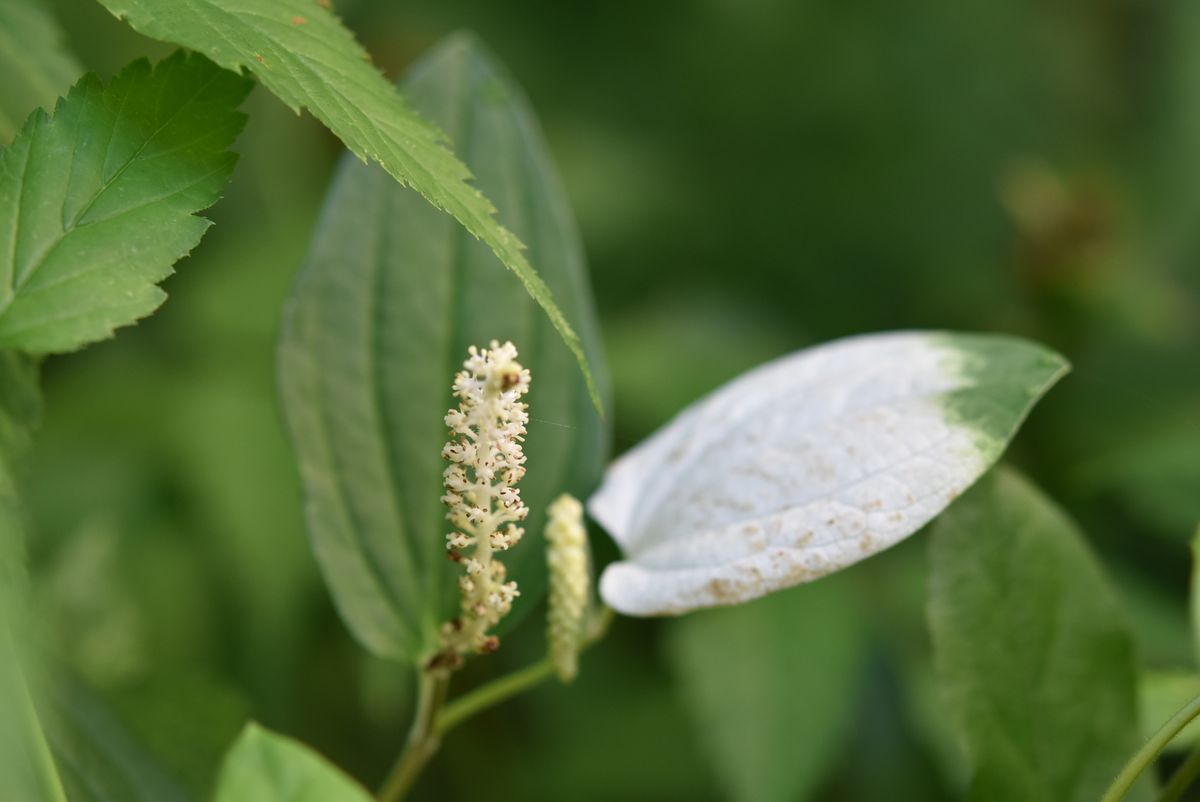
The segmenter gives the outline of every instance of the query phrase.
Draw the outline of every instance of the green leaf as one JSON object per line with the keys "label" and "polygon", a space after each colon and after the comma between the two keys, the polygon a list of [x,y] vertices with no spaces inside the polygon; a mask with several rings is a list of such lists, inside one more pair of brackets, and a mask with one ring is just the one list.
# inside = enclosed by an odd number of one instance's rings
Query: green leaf
{"label": "green leaf", "polygon": [[225,759],[218,781],[214,802],[371,802],[372,798],[364,789],[319,755],[301,743],[269,731],[253,723],[247,725]]}
{"label": "green leaf", "polygon": [[37,0],[4,0],[0,5],[0,75],[5,76],[0,82],[0,145],[10,142],[26,118],[38,107],[49,107],[83,71],[72,56],[61,46],[62,35],[53,19]]}
{"label": "green leaf", "polygon": [[[310,536],[341,614],[359,639],[376,654],[398,659],[420,657],[435,646],[438,623],[452,616],[454,567],[445,557],[441,448],[448,436],[441,420],[453,403],[449,387],[470,345],[511,338],[532,374],[527,475],[520,487],[530,512],[526,540],[504,556],[523,593],[516,609],[530,608],[545,588],[544,555],[539,548],[545,508],[555,495],[566,490],[582,497],[599,479],[609,434],[594,409],[569,352],[511,274],[494,270],[489,251],[379,169],[346,157],[332,187],[310,252],[286,311],[279,359],[283,402],[304,481]],[[524,237],[568,315],[579,325],[592,365],[603,364],[580,243],[563,194],[528,106],[506,75],[472,39],[455,36],[414,68],[405,86],[422,110],[450,130],[486,192],[505,201],[506,221]]]}
{"label": "green leaf", "polygon": [[[271,91],[295,111],[306,108],[363,160],[377,161],[398,181],[413,188],[435,206],[453,216],[473,235],[487,244],[501,261],[519,277],[526,290],[544,310],[575,357],[587,381],[593,402],[599,410],[602,401],[579,337],[569,323],[569,306],[560,311],[546,285],[523,255],[521,241],[493,218],[495,209],[485,196],[468,182],[471,171],[452,154],[443,135],[414,112],[371,63],[366,52],[325,4],[306,0],[146,0],[101,0],[104,6],[144,34],[203,52],[223,67],[250,70]],[[450,130],[451,138],[465,154],[465,147]]]}
{"label": "green leaf", "polygon": [[670,625],[667,654],[695,723],[695,729],[729,798],[746,802],[792,802],[810,797],[838,755],[850,730],[866,651],[865,626],[851,589],[839,578],[772,595],[748,604],[696,613]]}
{"label": "green leaf", "polygon": [[166,296],[155,284],[171,273],[171,266],[195,246],[210,223],[194,214],[215,202],[237,159],[227,149],[246,119],[235,110],[252,86],[247,80],[219,68],[201,56],[178,53],[153,68],[144,59],[132,63],[106,85],[93,75],[85,76],[56,107],[53,117],[38,111],[0,158],[0,239],[0,346],[40,353],[66,351],[111,335],[114,327],[129,324],[153,311]]}
{"label": "green leaf", "polygon": [[[967,494],[937,522],[932,538],[929,613],[937,667],[950,714],[957,720],[973,771],[969,799],[984,802],[1090,802],[1099,798],[1138,743],[1135,670],[1132,638],[1121,607],[1079,531],[1049,500],[1016,474],[998,470]],[[1143,783],[1128,799],[1146,799],[1149,789]]]}

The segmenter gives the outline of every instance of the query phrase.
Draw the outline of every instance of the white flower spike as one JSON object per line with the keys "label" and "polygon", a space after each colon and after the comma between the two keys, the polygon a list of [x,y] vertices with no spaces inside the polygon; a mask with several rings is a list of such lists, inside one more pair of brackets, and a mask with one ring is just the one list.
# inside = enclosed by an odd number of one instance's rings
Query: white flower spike
{"label": "white flower spike", "polygon": [[589,500],[589,511],[616,539],[626,558],[606,568],[599,589],[606,604],[628,615],[680,614],[697,608],[738,603],[837,571],[897,543],[934,518],[997,459],[1033,404],[1069,367],[1057,354],[1022,340],[1002,336],[908,332],[858,336],[798,352],[752,370],[694,404],[611,466],[599,491]]}
{"label": "white flower spike", "polygon": [[445,496],[441,499],[449,508],[447,518],[455,529],[446,536],[450,556],[465,568],[460,581],[462,615],[442,628],[444,645],[453,653],[494,651],[500,641],[487,633],[509,610],[518,593],[516,582],[506,581],[505,565],[494,556],[516,545],[525,531],[518,524],[529,515],[516,486],[525,473],[525,457],[522,447],[528,421],[527,406],[519,400],[529,389],[530,373],[516,361],[517,349],[511,344],[492,341],[488,350],[471,347],[463,370],[455,376],[454,391],[460,406],[449,411],[444,419],[451,436],[442,453],[451,464],[444,472]]}

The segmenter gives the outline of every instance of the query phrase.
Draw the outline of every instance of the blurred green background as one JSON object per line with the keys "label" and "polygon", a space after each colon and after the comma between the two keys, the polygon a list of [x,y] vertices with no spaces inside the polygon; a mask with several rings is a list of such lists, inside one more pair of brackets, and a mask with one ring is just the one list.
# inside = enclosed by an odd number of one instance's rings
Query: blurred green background
{"label": "blurred green background", "polygon": [[[338,0],[337,8],[391,78],[449,31],[474,29],[525,88],[543,124],[585,239],[615,390],[615,450],[627,449],[701,393],[768,358],[845,334],[908,327],[1003,331],[1039,339],[1066,354],[1076,371],[1037,408],[1009,455],[1083,524],[1127,600],[1147,667],[1182,670],[1194,665],[1185,612],[1189,541],[1200,515],[1200,5],[1126,0],[863,0],[703,0],[659,3],[448,0]],[[196,798],[206,798],[220,755],[247,716],[305,740],[373,787],[396,753],[408,722],[409,676],[364,654],[337,619],[306,546],[297,478],[276,405],[273,351],[281,308],[341,145],[310,117],[297,118],[261,88],[251,97],[241,161],[204,243],[165,285],[171,300],[151,319],[77,355],[52,359],[45,368],[46,415],[25,491],[34,525],[30,548],[52,654],[102,696],[128,728]],[[573,687],[546,686],[453,732],[415,794],[418,799],[718,800],[736,785],[709,757],[712,739],[691,709],[681,653],[695,659],[673,621],[620,620]],[[925,545],[919,537],[828,582],[838,597],[794,634],[783,624],[744,644],[792,637],[799,695],[830,655],[859,667],[843,679],[834,730],[806,729],[804,699],[791,700],[798,724],[781,735],[811,778],[779,792],[784,798],[834,800],[956,799],[964,779],[930,685],[922,591]],[[79,59],[106,77],[133,58],[169,52],[122,26],[91,0],[52,2]],[[462,687],[537,658],[544,645],[534,622],[463,674]],[[600,560],[616,552],[597,531]]]}

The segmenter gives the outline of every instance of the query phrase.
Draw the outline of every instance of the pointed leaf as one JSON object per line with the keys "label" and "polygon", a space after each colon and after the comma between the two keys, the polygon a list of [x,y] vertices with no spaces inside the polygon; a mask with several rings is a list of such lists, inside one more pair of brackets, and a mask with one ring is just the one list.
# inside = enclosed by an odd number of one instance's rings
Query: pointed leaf
{"label": "pointed leaf", "polygon": [[[1000,471],[978,485],[936,524],[932,537],[929,614],[937,667],[948,712],[956,719],[974,772],[969,798],[981,802],[1090,802],[1099,798],[1139,742],[1136,709],[1136,680],[1132,637],[1120,605],[1078,530],[1052,503],[1016,474]],[[1147,799],[1148,788],[1142,784],[1127,799]]]}
{"label": "pointed leaf", "polygon": [[325,4],[308,0],[164,0],[100,0],[110,11],[147,36],[193,48],[229,69],[248,69],[273,93],[294,109],[307,108],[363,160],[378,161],[396,180],[415,189],[431,203],[454,217],[473,235],[487,244],[501,261],[519,277],[527,292],[539,303],[579,363],[598,409],[601,402],[580,340],[552,296],[551,290],[525,259],[520,240],[493,218],[494,208],[479,190],[467,183],[472,174],[449,150],[444,135],[416,114],[370,62],[368,55]]}
{"label": "pointed leaf", "polygon": [[[563,490],[584,496],[596,483],[604,462],[608,436],[569,353],[513,275],[494,270],[489,251],[378,168],[346,158],[335,179],[313,243],[286,313],[279,357],[282,396],[305,487],[310,537],[341,613],[359,639],[377,654],[405,660],[432,649],[438,623],[451,617],[454,567],[446,558],[441,449],[448,436],[441,420],[453,403],[449,387],[470,345],[511,338],[533,376],[529,401],[532,418],[527,438],[528,474],[519,486],[530,513],[527,539],[504,557],[523,594],[516,610],[531,608],[545,586],[544,556],[538,548],[546,505]],[[504,201],[506,221],[525,238],[551,286],[582,334],[592,365],[603,365],[581,246],[568,207],[532,115],[518,89],[473,40],[455,36],[415,67],[405,86],[422,110],[448,129],[489,194]]]}
{"label": "pointed leaf", "polygon": [[38,0],[4,0],[0,5],[0,75],[5,76],[0,82],[0,147],[10,142],[28,116],[38,107],[49,107],[84,71],[61,45],[62,35],[50,14]]}
{"label": "pointed leaf", "polygon": [[106,85],[93,75],[85,76],[58,105],[53,116],[38,112],[0,157],[0,257],[0,346],[41,353],[64,351],[110,335],[115,327],[128,324],[152,312],[166,296],[155,284],[170,274],[172,265],[194,247],[210,223],[194,214],[215,202],[234,165],[235,156],[226,150],[245,122],[236,109],[249,90],[249,82],[199,56],[177,53],[154,68],[145,59],[134,62]]}
{"label": "pointed leaf", "polygon": [[844,744],[855,708],[866,650],[866,630],[851,588],[835,580],[773,595],[742,606],[701,612],[671,624],[667,653],[703,746],[707,748],[714,770],[732,800],[748,802],[797,802],[814,792]]}
{"label": "pointed leaf", "polygon": [[362,802],[372,802],[372,797],[360,786],[307,746],[251,723],[243,731],[228,753],[221,770],[214,802]]}
{"label": "pointed leaf", "polygon": [[627,559],[605,569],[600,594],[613,608],[630,615],[677,614],[701,607],[736,603],[840,570],[909,536],[938,514],[996,460],[1033,404],[1068,369],[1062,358],[1044,348],[1010,337],[910,332],[858,336],[802,351],[752,370],[693,405],[611,466],[588,508],[621,545]]}

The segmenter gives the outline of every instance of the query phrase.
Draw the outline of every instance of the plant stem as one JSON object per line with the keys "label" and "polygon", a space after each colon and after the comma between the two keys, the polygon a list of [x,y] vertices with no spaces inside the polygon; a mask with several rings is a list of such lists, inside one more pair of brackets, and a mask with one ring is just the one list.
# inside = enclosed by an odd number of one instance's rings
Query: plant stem
{"label": "plant stem", "polygon": [[449,673],[445,669],[421,672],[419,682],[416,714],[405,746],[378,793],[378,802],[399,802],[410,789],[424,767],[437,751],[440,745],[440,739],[435,724],[449,684]]}
{"label": "plant stem", "polygon": [[1179,802],[1188,788],[1200,775],[1200,747],[1192,751],[1184,762],[1173,773],[1160,797],[1160,802]]}
{"label": "plant stem", "polygon": [[[540,684],[554,674],[555,668],[551,657],[546,658],[517,671],[494,680],[460,697],[446,707],[436,719],[436,734],[441,735],[468,718],[486,709]],[[580,646],[582,651],[603,637],[611,623],[615,613],[609,608],[603,607],[597,613],[591,623],[587,637]]]}
{"label": "plant stem", "polygon": [[554,664],[548,657],[540,661],[513,673],[503,676],[480,687],[460,697],[446,707],[436,719],[435,730],[438,735],[443,734],[461,722],[477,713],[539,684],[554,674]]}
{"label": "plant stem", "polygon": [[1200,695],[1189,702],[1169,719],[1134,755],[1123,768],[1102,798],[1100,802],[1120,802],[1141,774],[1157,757],[1173,738],[1200,714]]}

